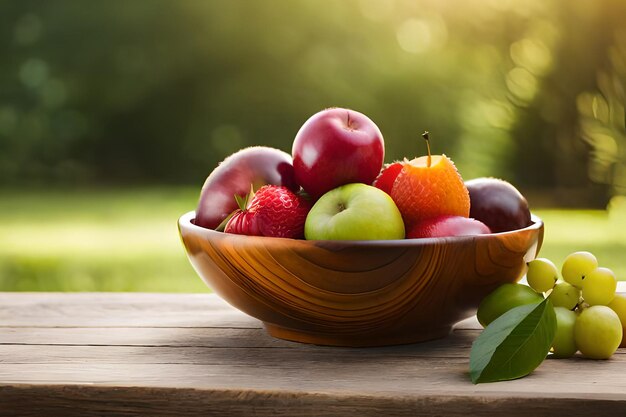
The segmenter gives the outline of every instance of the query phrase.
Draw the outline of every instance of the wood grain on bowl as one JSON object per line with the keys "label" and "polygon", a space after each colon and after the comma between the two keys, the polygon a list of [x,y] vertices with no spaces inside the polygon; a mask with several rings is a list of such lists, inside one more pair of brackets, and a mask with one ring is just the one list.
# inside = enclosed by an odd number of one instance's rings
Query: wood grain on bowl
{"label": "wood grain on bowl", "polygon": [[543,238],[543,223],[538,218],[527,228],[511,232],[486,235],[428,239],[412,239],[389,241],[312,241],[246,236],[223,233],[193,225],[194,212],[190,212],[179,219],[179,230],[190,260],[196,271],[209,287],[231,304],[246,313],[263,321],[269,333],[280,338],[315,344],[342,346],[375,346],[417,342],[446,336],[455,323],[474,314],[481,299],[500,284],[519,280],[524,273],[526,261],[534,258],[538,252]]}

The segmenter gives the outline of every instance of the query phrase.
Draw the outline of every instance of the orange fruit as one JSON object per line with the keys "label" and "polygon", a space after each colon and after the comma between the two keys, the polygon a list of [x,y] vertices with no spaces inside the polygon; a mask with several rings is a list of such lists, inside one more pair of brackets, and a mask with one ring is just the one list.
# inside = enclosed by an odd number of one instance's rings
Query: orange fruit
{"label": "orange fruit", "polygon": [[470,203],[469,193],[453,162],[446,155],[432,155],[430,166],[428,164],[428,156],[419,157],[405,163],[393,184],[390,194],[402,214],[405,224],[409,227],[414,224],[425,219],[440,216],[456,216],[469,217]]}

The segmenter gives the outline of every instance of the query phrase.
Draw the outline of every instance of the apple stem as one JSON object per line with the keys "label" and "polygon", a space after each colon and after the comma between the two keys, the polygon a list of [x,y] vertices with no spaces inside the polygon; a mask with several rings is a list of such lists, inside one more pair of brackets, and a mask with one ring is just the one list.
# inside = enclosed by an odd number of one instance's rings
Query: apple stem
{"label": "apple stem", "polygon": [[422,136],[425,140],[427,145],[427,150],[428,154],[427,159],[427,167],[430,167],[432,158],[431,157],[430,143],[429,138],[429,133],[430,132],[426,131],[422,134]]}
{"label": "apple stem", "polygon": [[350,111],[346,112],[347,116],[347,120],[346,125],[348,129],[353,130],[354,130],[352,126],[352,121],[350,115]]}

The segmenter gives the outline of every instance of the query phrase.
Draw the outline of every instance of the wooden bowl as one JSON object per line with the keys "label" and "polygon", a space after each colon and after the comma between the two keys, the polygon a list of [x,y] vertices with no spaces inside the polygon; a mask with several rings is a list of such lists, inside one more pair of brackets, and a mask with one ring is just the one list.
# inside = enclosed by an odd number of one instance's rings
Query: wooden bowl
{"label": "wooden bowl", "polygon": [[263,322],[270,335],[299,342],[338,346],[378,346],[418,342],[446,336],[456,322],[474,315],[482,298],[501,284],[519,280],[525,272],[525,263],[535,258],[543,240],[543,222],[534,215],[530,227],[514,231],[486,235],[383,241],[312,241],[237,235],[219,232],[194,225],[194,211],[179,218],[179,231],[192,265],[208,286],[233,306]]}

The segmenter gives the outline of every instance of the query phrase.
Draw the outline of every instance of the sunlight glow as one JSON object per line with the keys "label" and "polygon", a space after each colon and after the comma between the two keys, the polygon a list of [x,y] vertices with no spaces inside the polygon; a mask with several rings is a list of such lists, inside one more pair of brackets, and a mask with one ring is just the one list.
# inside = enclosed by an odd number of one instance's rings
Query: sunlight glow
{"label": "sunlight glow", "polygon": [[417,54],[423,53],[433,49],[437,49],[443,47],[447,41],[448,35],[446,24],[439,15],[434,15],[427,18],[423,18],[419,19],[413,18],[404,21],[397,30],[396,35],[399,46],[405,51],[410,53]]}
{"label": "sunlight glow", "polygon": [[511,44],[510,53],[512,59],[517,65],[526,69],[538,76],[545,74],[551,67],[552,63],[552,56],[548,47],[541,41],[529,38],[525,38]]}
{"label": "sunlight glow", "polygon": [[534,97],[537,91],[538,85],[537,79],[527,70],[521,67],[517,67],[509,71],[506,77],[506,84],[510,92],[523,101],[528,102]]}
{"label": "sunlight glow", "polygon": [[359,3],[360,9],[363,16],[373,21],[382,21],[392,16],[394,12],[395,8],[395,0],[360,0]]}

